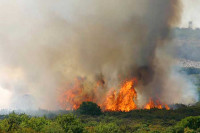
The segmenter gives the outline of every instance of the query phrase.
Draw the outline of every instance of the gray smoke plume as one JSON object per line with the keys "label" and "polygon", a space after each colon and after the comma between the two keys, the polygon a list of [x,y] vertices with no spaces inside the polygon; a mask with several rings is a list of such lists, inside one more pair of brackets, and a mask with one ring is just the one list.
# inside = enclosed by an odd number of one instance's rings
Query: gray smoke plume
{"label": "gray smoke plume", "polygon": [[[8,105],[22,105],[15,102],[19,101],[22,102],[27,96],[30,102],[35,104],[31,108],[59,109],[57,98],[62,91],[60,88],[67,82],[72,82],[77,77],[84,77],[88,83],[93,83],[98,78],[102,79],[107,89],[113,87],[118,88],[120,83],[125,80],[137,77],[139,82],[136,88],[139,96],[139,106],[143,106],[150,98],[158,99],[168,104],[175,103],[190,103],[195,102],[197,98],[194,87],[184,78],[172,70],[173,63],[173,59],[168,53],[170,50],[170,29],[178,24],[181,16],[182,6],[180,0],[108,0],[98,0],[94,1],[88,0],[74,0],[58,1],[54,0],[48,1],[28,0],[30,1],[20,0],[14,3],[10,0],[2,0],[0,16],[1,22],[0,40],[1,44],[0,49],[0,78],[1,88],[10,92],[11,98]],[[24,99],[22,100],[13,100],[15,99]]]}

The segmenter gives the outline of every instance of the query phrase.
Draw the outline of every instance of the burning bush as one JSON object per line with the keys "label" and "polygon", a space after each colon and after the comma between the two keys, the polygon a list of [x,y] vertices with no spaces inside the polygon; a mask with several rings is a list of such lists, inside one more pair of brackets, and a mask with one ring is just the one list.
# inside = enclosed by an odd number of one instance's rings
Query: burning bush
{"label": "burning bush", "polygon": [[101,109],[96,103],[90,102],[83,102],[80,106],[78,110],[79,113],[87,115],[101,115],[102,111],[101,113]]}

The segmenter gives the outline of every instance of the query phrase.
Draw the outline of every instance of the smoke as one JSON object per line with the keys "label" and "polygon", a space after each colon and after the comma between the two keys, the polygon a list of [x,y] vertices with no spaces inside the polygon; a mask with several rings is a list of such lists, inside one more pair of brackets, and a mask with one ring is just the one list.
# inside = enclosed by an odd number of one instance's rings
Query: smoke
{"label": "smoke", "polygon": [[[14,2],[10,0],[2,0],[0,16],[1,22],[0,40],[1,44],[0,49],[0,67],[1,73],[0,86],[10,92],[12,96],[10,105],[19,105],[18,107],[14,106],[14,108],[21,108],[30,101],[34,108],[58,109],[59,105],[57,99],[58,95],[62,93],[61,86],[67,82],[72,82],[77,77],[84,77],[88,84],[100,79],[104,82],[106,88],[117,87],[123,81],[130,78],[137,77],[139,81],[137,88],[139,99],[139,104],[142,105],[150,98],[161,99],[168,104],[175,103],[191,103],[195,101],[197,97],[193,86],[184,78],[172,71],[173,61],[171,56],[167,54],[170,49],[170,29],[178,24],[181,17],[182,7],[180,0],[126,0],[122,1],[118,0],[109,0],[111,1],[101,0],[93,1],[87,0],[83,1],[79,0],[55,1],[56,0],[46,1],[20,0]],[[19,101],[26,101],[23,105],[15,103]],[[8,72],[4,71],[5,68]]]}

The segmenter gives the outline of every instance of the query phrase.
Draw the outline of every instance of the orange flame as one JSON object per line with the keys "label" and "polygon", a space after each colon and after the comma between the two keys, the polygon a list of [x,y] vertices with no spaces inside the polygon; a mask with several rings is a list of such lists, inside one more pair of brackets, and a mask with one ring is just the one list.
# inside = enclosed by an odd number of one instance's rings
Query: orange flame
{"label": "orange flame", "polygon": [[59,101],[63,108],[64,106],[66,109],[67,110],[74,110],[78,109],[82,102],[87,101],[91,101],[95,102],[95,96],[92,95],[95,93],[91,92],[91,94],[85,92],[84,89],[83,85],[82,84],[82,80],[76,79],[74,84],[71,87],[71,88],[64,92],[61,96],[59,100]]}
{"label": "orange flame", "polygon": [[116,91],[114,91],[108,94],[107,98],[106,99],[106,100],[102,106],[104,107],[101,107],[108,111],[121,111],[126,112],[136,109],[137,107],[134,101],[135,100],[137,99],[137,94],[134,88],[134,84],[136,81],[136,79],[130,81],[126,81],[122,86],[118,94]]}
{"label": "orange flame", "polygon": [[165,104],[161,104],[160,101],[156,100],[155,103],[151,98],[149,102],[149,103],[145,105],[144,109],[150,109],[154,108],[163,109],[163,107],[167,110],[169,110],[170,109],[168,105]]}
{"label": "orange flame", "polygon": [[[74,84],[66,86],[71,87],[61,95],[59,101],[62,107],[66,109],[67,110],[74,110],[78,109],[82,102],[89,101],[97,103],[101,108],[104,111],[117,111],[128,112],[132,110],[137,109],[137,103],[136,105],[137,99],[137,93],[135,89],[135,85],[137,84],[137,80],[135,77],[134,79],[125,81],[121,86],[120,90],[115,90],[113,87],[110,91],[106,92],[106,90],[103,86],[104,84],[102,81],[98,81],[96,85],[97,86],[93,86],[92,90],[87,91],[87,89],[85,90],[83,83],[84,79],[76,79]],[[161,102],[157,100],[155,101],[151,99],[150,99],[149,103],[147,103],[144,107],[144,109],[150,109],[155,108],[162,109],[164,108],[168,110],[170,109],[168,105],[164,104],[161,104]]]}

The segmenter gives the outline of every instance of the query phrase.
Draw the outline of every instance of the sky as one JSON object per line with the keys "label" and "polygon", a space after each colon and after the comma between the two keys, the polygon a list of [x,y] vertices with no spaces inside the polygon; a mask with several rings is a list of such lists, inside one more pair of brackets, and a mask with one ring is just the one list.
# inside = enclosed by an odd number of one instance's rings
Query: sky
{"label": "sky", "polygon": [[182,21],[180,25],[180,27],[188,27],[188,22],[190,21],[194,22],[193,23],[194,28],[200,28],[200,0],[181,0],[183,1],[183,5],[184,9],[183,7]]}

